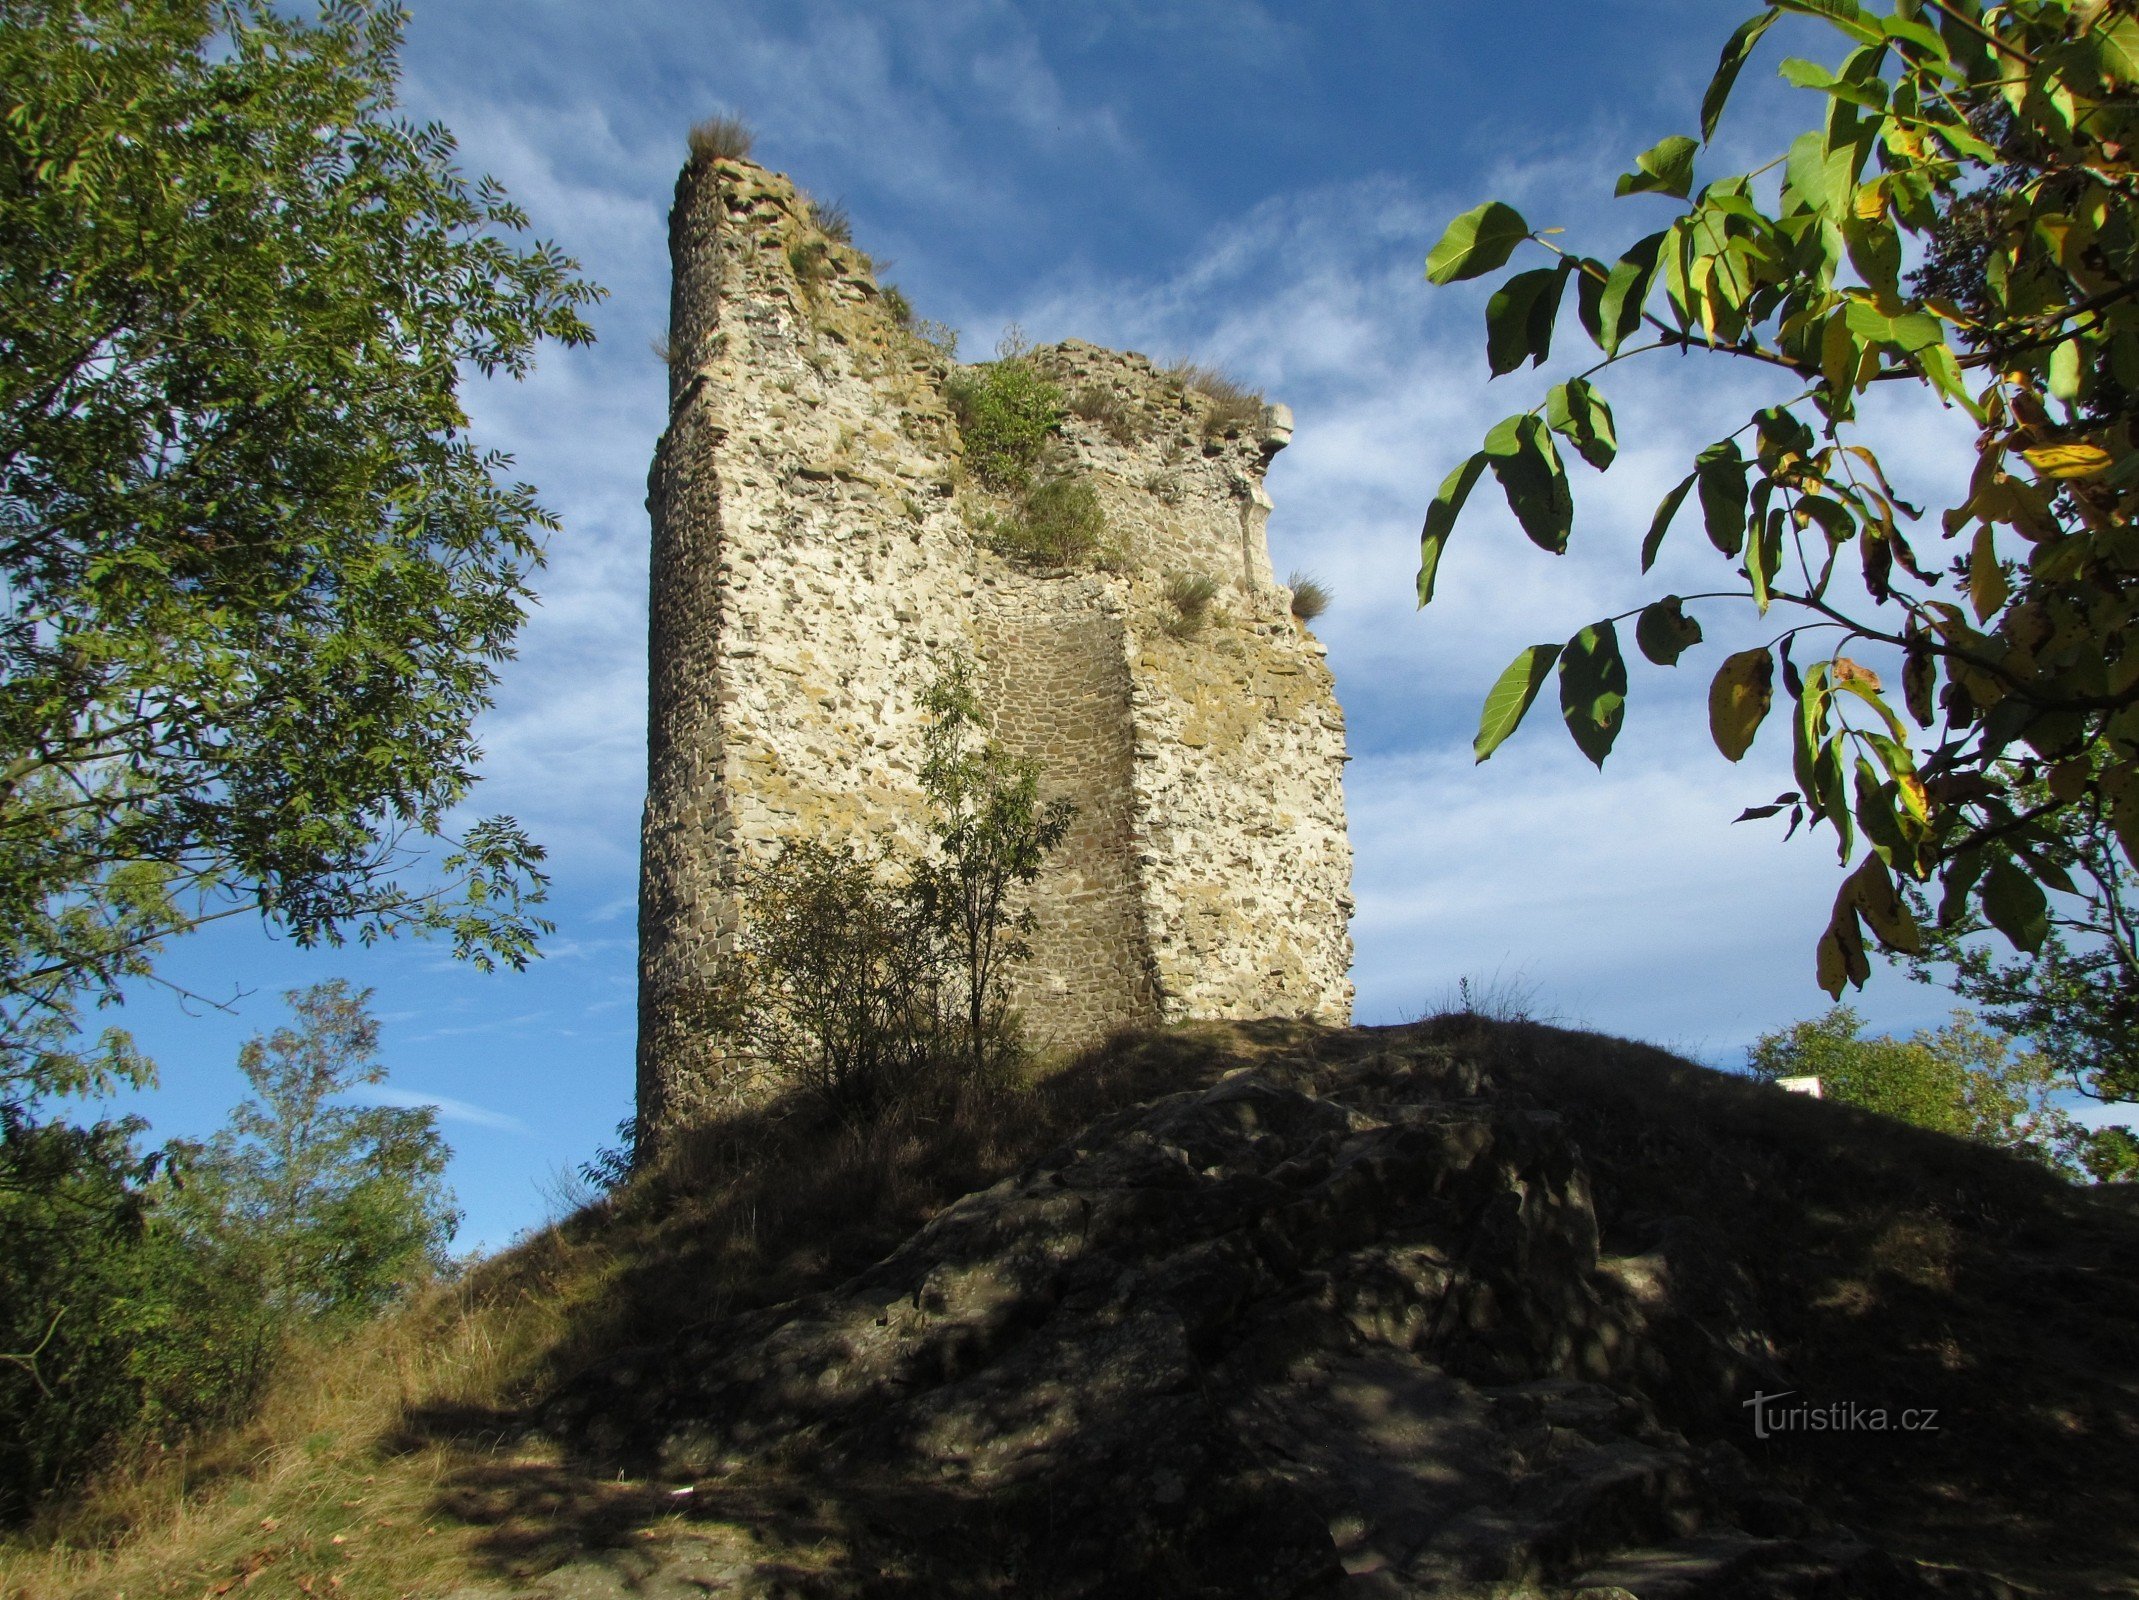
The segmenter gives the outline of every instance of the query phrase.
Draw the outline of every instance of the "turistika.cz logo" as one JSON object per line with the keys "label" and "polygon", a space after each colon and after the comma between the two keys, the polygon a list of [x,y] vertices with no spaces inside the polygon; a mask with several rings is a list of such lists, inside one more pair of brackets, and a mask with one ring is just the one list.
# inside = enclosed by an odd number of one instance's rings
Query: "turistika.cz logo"
{"label": "turistika.cz logo", "polygon": [[1754,1438],[1764,1440],[1782,1433],[1850,1432],[1938,1432],[1938,1408],[1907,1408],[1896,1410],[1849,1401],[1784,1405],[1798,1391],[1786,1391],[1777,1394],[1757,1393],[1741,1405],[1752,1412]]}

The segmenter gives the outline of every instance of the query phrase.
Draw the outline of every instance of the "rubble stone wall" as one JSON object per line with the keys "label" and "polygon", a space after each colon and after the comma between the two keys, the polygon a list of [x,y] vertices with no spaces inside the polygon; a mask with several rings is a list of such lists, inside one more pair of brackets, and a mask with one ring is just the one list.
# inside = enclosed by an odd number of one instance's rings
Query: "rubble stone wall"
{"label": "rubble stone wall", "polygon": [[[1204,426],[1211,401],[1144,359],[1072,341],[1030,354],[1077,403],[1056,449],[1097,487],[1110,530],[1098,564],[1068,572],[1030,567],[990,549],[985,527],[1009,507],[969,478],[945,388],[953,364],[896,317],[862,252],[825,236],[794,185],[749,163],[717,160],[685,169],[672,218],[671,418],[653,464],[649,763],[640,908],[640,1126],[648,1135],[764,1090],[707,1035],[697,1006],[741,927],[738,868],[798,838],[895,839],[906,852],[927,847],[919,774],[922,690],[955,650],[979,663],[1002,744],[1043,764],[1044,790],[1078,805],[1071,836],[1033,889],[1034,957],[1016,972],[1012,997],[1039,1042],[1075,1047],[1124,1024],[1285,1014],[1349,1021],[1349,853],[1342,806],[1343,729],[1322,647],[1293,617],[1266,553],[1264,469],[1290,433],[1283,407],[1220,432]],[[1202,574],[1220,591],[1202,628],[1185,631],[1167,583]]]}

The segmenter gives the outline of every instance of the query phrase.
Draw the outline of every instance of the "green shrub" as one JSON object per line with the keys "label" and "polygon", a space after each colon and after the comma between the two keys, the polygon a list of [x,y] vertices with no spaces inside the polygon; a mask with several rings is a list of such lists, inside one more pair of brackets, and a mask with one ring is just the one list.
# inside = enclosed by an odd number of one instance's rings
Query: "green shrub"
{"label": "green shrub", "polygon": [[1327,587],[1314,577],[1296,571],[1287,579],[1287,585],[1292,592],[1291,613],[1302,622],[1311,621],[1326,612],[1332,598]]}
{"label": "green shrub", "polygon": [[334,981],[288,995],[300,1025],[246,1044],[239,1062],[256,1092],[212,1141],[143,1155],[134,1145],[143,1124],[133,1119],[84,1127],[35,1121],[23,1103],[0,1101],[0,1523],[19,1519],[41,1500],[127,1453],[245,1413],[288,1335],[304,1326],[343,1325],[378,1308],[438,1270],[457,1218],[441,1180],[449,1152],[434,1130],[432,1111],[342,1104],[344,1090],[383,1081],[364,993]]}
{"label": "green shrub", "polygon": [[1021,355],[953,374],[947,392],[964,438],[966,466],[983,485],[1000,492],[1028,490],[1047,443],[1058,431],[1065,408],[1062,390]]}
{"label": "green shrub", "polygon": [[989,543],[1002,554],[1033,565],[1064,569],[1085,563],[1100,553],[1107,525],[1096,488],[1084,477],[1067,476],[1045,480],[1023,493],[1012,516],[995,518],[989,525]]}
{"label": "green shrub", "polygon": [[1164,627],[1175,638],[1188,638],[1201,631],[1209,617],[1211,605],[1221,588],[1218,581],[1204,574],[1184,575],[1170,578],[1165,587],[1165,597],[1174,610]]}
{"label": "green shrub", "polygon": [[702,162],[719,159],[742,160],[748,157],[753,145],[753,133],[739,116],[717,115],[701,121],[692,127],[688,136],[689,150],[694,161]]}
{"label": "green shrub", "polygon": [[[929,1091],[999,1088],[1022,1057],[1023,1046],[1004,994],[1008,969],[1028,957],[1034,913],[1008,904],[1064,839],[1076,808],[1066,800],[1040,801],[1038,764],[1009,754],[986,735],[987,715],[970,662],[957,656],[926,690],[921,703],[930,718],[919,777],[935,847],[928,858],[901,869],[887,840],[866,858],[839,844],[810,840],[791,842],[777,861],[746,867],[743,878],[744,917],[736,954],[703,1012],[704,1024],[776,1074],[815,1093],[834,1114],[852,1126],[874,1123]],[[589,1181],[614,1187],[631,1158],[609,1151],[582,1170]]]}
{"label": "green shrub", "polygon": [[722,1030],[775,1073],[814,1092],[843,1122],[869,1122],[911,1093],[938,1056],[942,953],[926,907],[908,882],[887,876],[884,861],[860,859],[847,849],[815,840],[790,842],[778,860],[746,868],[742,888],[747,911],[724,1003]]}

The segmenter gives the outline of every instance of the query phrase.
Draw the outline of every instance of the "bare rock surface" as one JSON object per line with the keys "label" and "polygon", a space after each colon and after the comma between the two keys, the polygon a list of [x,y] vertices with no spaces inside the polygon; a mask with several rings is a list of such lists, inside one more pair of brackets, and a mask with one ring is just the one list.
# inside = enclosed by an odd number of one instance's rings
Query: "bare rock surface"
{"label": "bare rock surface", "polygon": [[[868,1535],[841,1566],[786,1593],[1223,1596],[1874,1597],[2009,1595],[2000,1581],[1886,1555],[1767,1482],[1729,1440],[1742,1395],[1777,1378],[1742,1267],[1690,1217],[1661,1228],[1643,1256],[1603,1257],[1588,1167],[1560,1116],[1483,1094],[1476,1070],[1371,1053],[1315,1075],[1248,1070],[1104,1119],[1017,1175],[951,1205],[884,1261],[827,1293],[682,1330],[669,1343],[619,1353],[555,1395],[541,1423],[589,1464],[712,1490],[739,1474],[771,1469],[830,1486],[870,1509]],[[620,1590],[598,1571],[555,1573],[529,1595],[770,1593],[740,1565],[696,1578],[657,1566]]]}

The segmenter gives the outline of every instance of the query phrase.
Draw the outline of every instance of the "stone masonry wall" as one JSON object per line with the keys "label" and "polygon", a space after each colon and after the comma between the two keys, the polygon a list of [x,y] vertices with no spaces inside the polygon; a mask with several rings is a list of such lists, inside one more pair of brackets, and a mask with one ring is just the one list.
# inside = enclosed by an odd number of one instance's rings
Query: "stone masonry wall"
{"label": "stone masonry wall", "polygon": [[[1058,442],[1066,464],[1098,487],[1110,529],[1102,570],[1037,571],[989,549],[984,522],[1007,506],[969,480],[944,388],[951,363],[893,317],[864,254],[824,238],[793,185],[748,163],[716,161],[685,169],[672,218],[671,420],[653,461],[649,767],[640,906],[640,1124],[647,1136],[763,1090],[706,1035],[693,1003],[733,948],[742,917],[737,868],[801,837],[927,844],[919,785],[920,694],[953,649],[979,662],[1002,743],[1043,763],[1045,791],[1078,803],[1072,834],[1034,889],[1034,959],[1015,974],[1013,998],[1039,1042],[1078,1046],[1124,1024],[1269,1013],[1349,1020],[1349,860],[1341,797],[1343,733],[1322,648],[1293,617],[1268,564],[1262,472],[1290,433],[1285,413],[1205,439],[1206,399],[1141,358],[1070,341],[1031,356],[1080,403]],[[1183,638],[1165,584],[1202,573],[1222,585],[1208,624]]]}

